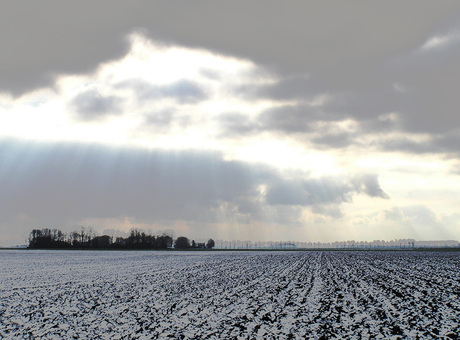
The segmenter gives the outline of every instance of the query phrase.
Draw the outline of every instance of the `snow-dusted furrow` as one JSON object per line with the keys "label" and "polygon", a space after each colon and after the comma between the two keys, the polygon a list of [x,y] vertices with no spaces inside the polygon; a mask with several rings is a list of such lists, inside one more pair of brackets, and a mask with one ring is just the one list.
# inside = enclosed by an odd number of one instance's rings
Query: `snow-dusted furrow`
{"label": "snow-dusted furrow", "polygon": [[253,339],[326,338],[457,338],[460,331],[460,253],[384,252],[176,252],[6,251],[2,251],[0,260],[0,338],[93,338],[97,339],[206,338],[214,339],[229,338]]}

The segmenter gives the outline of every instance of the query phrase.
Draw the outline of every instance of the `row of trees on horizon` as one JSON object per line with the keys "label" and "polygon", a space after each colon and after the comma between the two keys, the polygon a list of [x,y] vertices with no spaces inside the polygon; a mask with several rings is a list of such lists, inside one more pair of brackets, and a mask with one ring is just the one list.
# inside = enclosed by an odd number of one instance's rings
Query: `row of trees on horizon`
{"label": "row of trees on horizon", "polygon": [[190,241],[186,236],[181,236],[174,240],[172,236],[167,234],[157,235],[148,234],[141,230],[137,229],[131,229],[128,237],[115,237],[107,235],[97,236],[94,230],[90,227],[86,228],[82,228],[67,234],[58,229],[51,229],[47,228],[39,229],[33,229],[30,234],[28,247],[35,249],[153,249],[169,249],[173,248],[178,249],[205,248],[211,249],[215,246],[215,242],[211,238],[205,243],[196,243],[194,240]]}

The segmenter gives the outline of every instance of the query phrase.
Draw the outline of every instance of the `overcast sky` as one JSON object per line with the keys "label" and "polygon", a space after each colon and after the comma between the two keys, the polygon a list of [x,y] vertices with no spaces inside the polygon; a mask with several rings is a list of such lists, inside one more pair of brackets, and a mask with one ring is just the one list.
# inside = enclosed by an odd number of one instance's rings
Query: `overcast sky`
{"label": "overcast sky", "polygon": [[89,1],[69,2],[44,0],[37,2],[14,1],[3,4],[0,19],[0,245],[24,244],[31,229],[47,227],[70,231],[79,226],[91,226],[100,233],[126,231],[133,227],[154,231],[169,229],[195,239],[329,241],[413,238],[417,240],[460,240],[460,1],[349,1],[345,2],[269,1]]}

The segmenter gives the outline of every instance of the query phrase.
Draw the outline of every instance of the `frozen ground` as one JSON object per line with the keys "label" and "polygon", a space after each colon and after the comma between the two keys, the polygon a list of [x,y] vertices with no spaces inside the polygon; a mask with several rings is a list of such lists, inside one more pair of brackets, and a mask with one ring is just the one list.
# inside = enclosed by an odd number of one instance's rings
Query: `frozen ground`
{"label": "frozen ground", "polygon": [[0,251],[0,338],[89,338],[93,339],[208,338],[228,339],[235,338],[287,339],[292,338],[386,338],[457,338],[460,331],[460,253],[428,252],[186,252],[46,251],[5,251]]}

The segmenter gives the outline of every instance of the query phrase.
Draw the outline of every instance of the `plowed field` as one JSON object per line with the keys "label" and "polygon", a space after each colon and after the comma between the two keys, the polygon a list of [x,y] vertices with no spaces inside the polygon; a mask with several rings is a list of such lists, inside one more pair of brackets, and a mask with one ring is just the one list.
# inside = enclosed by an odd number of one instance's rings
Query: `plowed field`
{"label": "plowed field", "polygon": [[83,338],[100,339],[201,338],[222,339],[357,338],[458,338],[460,330],[460,252],[299,252],[186,252],[48,251],[1,251],[0,256],[0,338]]}

